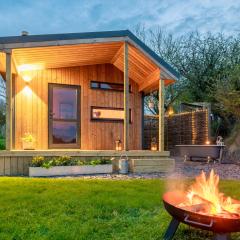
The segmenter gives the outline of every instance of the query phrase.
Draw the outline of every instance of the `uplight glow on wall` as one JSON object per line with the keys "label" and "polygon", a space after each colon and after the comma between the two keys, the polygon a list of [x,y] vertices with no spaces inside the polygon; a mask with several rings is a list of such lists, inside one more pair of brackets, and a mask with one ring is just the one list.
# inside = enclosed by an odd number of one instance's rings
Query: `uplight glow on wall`
{"label": "uplight glow on wall", "polygon": [[23,79],[26,82],[30,82],[35,75],[37,70],[41,70],[44,69],[44,64],[22,64],[17,67],[17,70],[19,74]]}

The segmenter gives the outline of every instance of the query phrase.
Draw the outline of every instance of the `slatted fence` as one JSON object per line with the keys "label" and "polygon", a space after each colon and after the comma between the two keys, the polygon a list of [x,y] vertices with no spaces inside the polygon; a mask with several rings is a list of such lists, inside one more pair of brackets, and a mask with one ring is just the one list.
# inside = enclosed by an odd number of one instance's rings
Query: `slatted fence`
{"label": "slatted fence", "polygon": [[[165,149],[169,150],[173,150],[175,145],[186,144],[204,144],[209,138],[209,117],[208,110],[199,110],[197,111],[175,114],[171,116],[165,117]],[[152,139],[156,138],[158,142],[158,128],[159,130],[158,121],[158,116],[144,116],[144,134],[143,145],[144,149],[150,149]]]}

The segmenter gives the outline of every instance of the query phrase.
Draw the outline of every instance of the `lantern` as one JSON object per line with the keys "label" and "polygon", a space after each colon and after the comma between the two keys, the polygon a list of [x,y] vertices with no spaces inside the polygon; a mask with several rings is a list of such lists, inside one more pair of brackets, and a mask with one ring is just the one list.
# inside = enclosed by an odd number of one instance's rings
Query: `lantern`
{"label": "lantern", "polygon": [[115,147],[116,151],[121,151],[122,149],[122,143],[120,139],[119,139],[115,141]]}
{"label": "lantern", "polygon": [[170,116],[174,114],[174,111],[172,106],[170,106],[167,112],[168,116]]}
{"label": "lantern", "polygon": [[157,145],[156,138],[153,138],[151,142],[151,150],[153,151],[157,151]]}

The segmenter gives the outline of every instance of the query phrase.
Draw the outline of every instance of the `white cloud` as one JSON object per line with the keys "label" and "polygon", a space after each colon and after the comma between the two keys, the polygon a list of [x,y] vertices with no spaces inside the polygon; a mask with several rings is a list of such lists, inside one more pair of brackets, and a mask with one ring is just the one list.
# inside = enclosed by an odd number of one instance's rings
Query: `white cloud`
{"label": "white cloud", "polygon": [[23,30],[27,30],[33,34],[45,33],[68,32],[95,31],[131,28],[138,23],[143,23],[148,28],[159,25],[176,34],[180,34],[197,29],[202,32],[212,32],[221,31],[227,34],[233,34],[239,32],[240,28],[240,0],[148,0],[123,0],[119,1],[113,0],[52,0],[32,1],[28,0],[10,1],[0,0],[1,11],[0,18],[0,35],[18,35]]}

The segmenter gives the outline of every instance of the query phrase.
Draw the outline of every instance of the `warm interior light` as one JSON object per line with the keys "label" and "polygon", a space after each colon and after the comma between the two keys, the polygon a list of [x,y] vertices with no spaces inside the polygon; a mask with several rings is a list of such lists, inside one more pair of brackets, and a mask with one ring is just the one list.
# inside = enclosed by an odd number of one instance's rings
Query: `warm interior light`
{"label": "warm interior light", "polygon": [[208,146],[210,143],[210,141],[208,140],[205,142]]}

